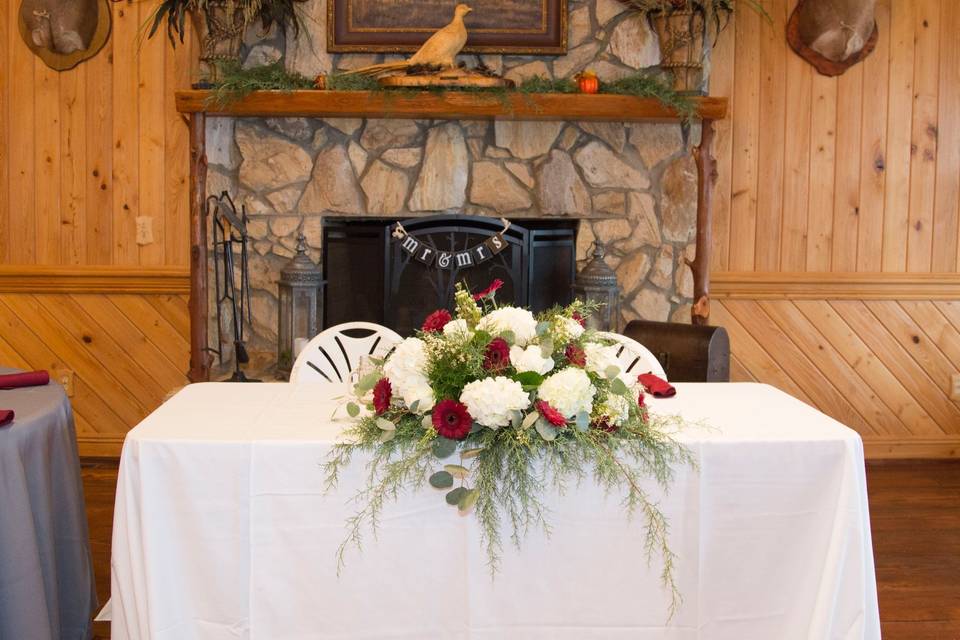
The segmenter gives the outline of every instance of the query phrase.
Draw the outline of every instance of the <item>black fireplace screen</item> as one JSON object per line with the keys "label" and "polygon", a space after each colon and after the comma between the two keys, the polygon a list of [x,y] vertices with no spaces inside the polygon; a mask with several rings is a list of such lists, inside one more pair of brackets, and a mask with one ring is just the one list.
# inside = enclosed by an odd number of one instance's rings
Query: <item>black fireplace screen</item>
{"label": "black fireplace screen", "polygon": [[[449,270],[421,263],[400,248],[400,242],[391,236],[396,221],[361,219],[327,218],[324,222],[323,247],[323,269],[327,284],[324,297],[324,327],[357,320],[376,322],[392,328],[402,335],[409,335],[421,325],[426,315],[438,308],[452,309],[455,282],[465,282],[474,292],[484,288],[495,278],[503,280],[504,286],[497,295],[498,302],[530,307],[535,312],[570,301],[575,268],[575,222],[542,220],[513,223],[503,237],[509,243],[504,250],[479,265],[459,268],[454,263]],[[473,247],[502,231],[503,227],[498,219],[469,216],[435,216],[401,221],[408,234],[436,251],[457,252]]]}

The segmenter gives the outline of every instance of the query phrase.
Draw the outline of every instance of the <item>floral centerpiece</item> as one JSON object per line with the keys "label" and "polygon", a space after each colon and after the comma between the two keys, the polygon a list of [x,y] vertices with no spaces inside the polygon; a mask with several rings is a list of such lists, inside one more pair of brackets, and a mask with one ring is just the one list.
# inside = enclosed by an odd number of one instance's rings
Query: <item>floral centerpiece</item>
{"label": "floral centerpiece", "polygon": [[417,335],[403,340],[384,360],[375,362],[376,370],[360,379],[346,408],[354,420],[326,463],[328,487],[335,486],[340,469],[359,451],[370,454],[368,484],[357,497],[362,507],[348,522],[349,535],[339,549],[339,562],[349,544],[360,545],[365,524],[375,528],[385,501],[396,498],[403,489],[429,485],[443,492],[446,502],[463,514],[474,512],[480,523],[491,571],[497,571],[504,521],[515,545],[532,525],[550,529],[541,495],[548,487],[561,490],[569,480],[581,481],[588,473],[609,492],[620,491],[627,515],[640,511],[645,523],[647,552],[663,556],[662,580],[673,595],[674,607],[680,601],[673,578],[673,554],[668,545],[666,520],[644,490],[641,479],[650,475],[666,488],[672,475],[672,465],[693,462],[688,452],[667,433],[677,418],[653,418],[646,410],[643,389],[634,375],[623,373],[617,359],[618,346],[584,327],[584,318],[593,310],[580,301],[535,315],[526,309],[496,305],[496,292],[503,282],[498,281],[474,296],[458,285],[455,296],[456,316],[443,309],[429,315]]}

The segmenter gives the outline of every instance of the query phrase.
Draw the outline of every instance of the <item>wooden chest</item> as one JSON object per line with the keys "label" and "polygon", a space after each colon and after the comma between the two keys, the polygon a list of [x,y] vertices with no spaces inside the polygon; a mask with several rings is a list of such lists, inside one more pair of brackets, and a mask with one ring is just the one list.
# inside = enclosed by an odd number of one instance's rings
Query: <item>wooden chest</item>
{"label": "wooden chest", "polygon": [[724,328],[712,326],[697,326],[686,324],[636,320],[628,323],[623,333],[646,347],[658,358],[670,382],[729,382],[729,362],[730,352],[728,335]]}

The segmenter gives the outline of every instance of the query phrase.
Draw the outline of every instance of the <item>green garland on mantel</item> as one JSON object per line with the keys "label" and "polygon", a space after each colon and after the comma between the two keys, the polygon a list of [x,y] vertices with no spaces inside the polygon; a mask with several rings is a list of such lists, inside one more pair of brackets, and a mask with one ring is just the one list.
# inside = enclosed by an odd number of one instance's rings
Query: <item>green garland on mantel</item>
{"label": "green garland on mantel", "polygon": [[[291,91],[315,89],[315,81],[298,73],[288,71],[281,62],[245,69],[237,62],[220,63],[220,81],[214,84],[207,102],[212,106],[223,109],[256,91]],[[514,89],[498,88],[458,88],[432,87],[412,89],[383,88],[374,78],[353,74],[338,73],[327,76],[325,90],[340,91],[380,91],[394,95],[415,95],[428,91],[436,93],[459,92],[474,92],[501,96],[505,98],[511,94],[567,94],[578,93],[577,83],[571,79],[550,79],[539,76],[526,79]],[[678,114],[681,120],[688,121],[696,115],[696,105],[688,96],[678,93],[651,73],[638,72],[632,75],[613,81],[599,81],[599,93],[632,96],[640,98],[654,98]]]}

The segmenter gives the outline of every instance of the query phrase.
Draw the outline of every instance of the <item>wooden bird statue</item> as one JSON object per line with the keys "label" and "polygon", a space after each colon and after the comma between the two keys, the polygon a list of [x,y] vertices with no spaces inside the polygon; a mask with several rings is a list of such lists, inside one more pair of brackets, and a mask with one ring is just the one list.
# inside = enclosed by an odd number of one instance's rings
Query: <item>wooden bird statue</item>
{"label": "wooden bird statue", "polygon": [[354,70],[350,73],[373,76],[377,76],[418,66],[431,67],[438,67],[444,69],[451,69],[456,67],[456,57],[466,44],[468,34],[464,22],[464,17],[473,10],[467,4],[458,4],[455,9],[454,17],[451,22],[434,33],[431,37],[427,39],[417,52],[407,60],[378,64]]}

